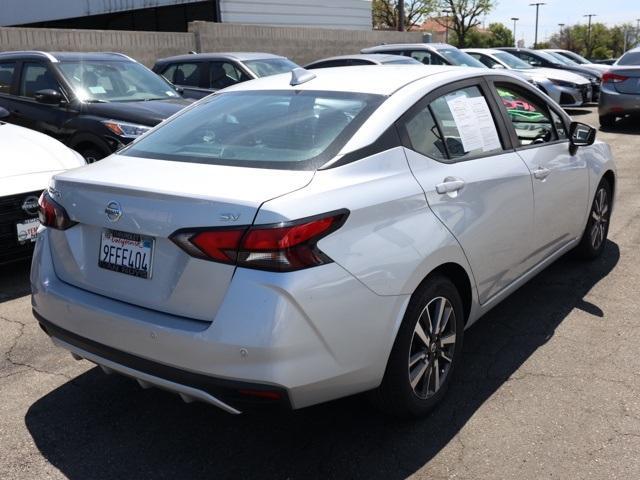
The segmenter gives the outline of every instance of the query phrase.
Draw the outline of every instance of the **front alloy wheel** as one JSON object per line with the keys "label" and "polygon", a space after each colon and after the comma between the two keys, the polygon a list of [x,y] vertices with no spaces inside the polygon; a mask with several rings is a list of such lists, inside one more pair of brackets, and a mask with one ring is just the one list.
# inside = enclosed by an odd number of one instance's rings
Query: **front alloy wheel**
{"label": "front alloy wheel", "polygon": [[608,233],[611,211],[612,199],[612,191],[609,182],[603,178],[597,188],[596,191],[587,223],[583,236],[577,250],[580,255],[587,259],[592,259],[597,257],[601,254],[605,247]]}

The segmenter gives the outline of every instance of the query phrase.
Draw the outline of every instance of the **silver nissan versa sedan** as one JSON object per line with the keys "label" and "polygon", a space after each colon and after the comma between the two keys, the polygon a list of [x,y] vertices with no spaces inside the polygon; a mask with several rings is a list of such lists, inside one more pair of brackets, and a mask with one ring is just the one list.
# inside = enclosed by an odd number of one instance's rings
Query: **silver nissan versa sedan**
{"label": "silver nissan versa sedan", "polygon": [[186,401],[201,400],[236,414],[249,402],[285,405],[295,409],[365,391],[383,410],[406,417],[424,414],[443,397],[461,358],[464,329],[565,252],[575,249],[585,258],[597,258],[605,247],[615,188],[615,168],[608,145],[595,141],[595,129],[570,120],[560,107],[534,87],[508,73],[443,66],[388,65],[321,69],[313,73],[302,69],[230,87],[183,110],[104,161],[55,176],[40,200],[41,223],[31,275],[34,315],[56,344],[103,368],[136,378],[143,387],[153,385],[176,392]]}

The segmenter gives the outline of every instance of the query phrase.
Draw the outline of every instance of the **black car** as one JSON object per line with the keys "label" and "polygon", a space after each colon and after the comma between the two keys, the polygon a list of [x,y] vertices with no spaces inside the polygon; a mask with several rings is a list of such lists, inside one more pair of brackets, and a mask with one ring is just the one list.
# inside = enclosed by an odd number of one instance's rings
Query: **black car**
{"label": "black car", "polygon": [[119,53],[52,53],[30,51],[0,53],[0,106],[9,111],[10,115],[5,121],[37,130],[52,136],[81,153],[89,163],[103,158],[192,102],[182,97],[171,84],[131,58]]}
{"label": "black car", "polygon": [[505,51],[519,58],[532,66],[537,67],[560,69],[574,72],[586,78],[591,82],[593,91],[592,100],[597,101],[599,94],[602,76],[602,72],[596,69],[577,65],[571,65],[561,62],[553,56],[546,52],[541,50],[536,50],[524,48],[508,47],[499,47],[496,49]]}
{"label": "black car", "polygon": [[211,53],[189,54],[171,57],[158,60],[153,68],[154,72],[158,73],[170,82],[182,89],[184,97],[188,98],[199,99],[221,89],[244,81],[282,73],[287,73],[299,66],[287,58],[267,53],[245,52],[232,52],[230,53]]}

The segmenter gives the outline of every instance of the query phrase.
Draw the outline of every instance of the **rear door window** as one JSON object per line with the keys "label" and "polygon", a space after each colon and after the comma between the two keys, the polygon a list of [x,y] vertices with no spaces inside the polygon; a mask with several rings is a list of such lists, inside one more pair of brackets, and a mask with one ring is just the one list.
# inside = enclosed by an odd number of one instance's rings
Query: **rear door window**
{"label": "rear door window", "polygon": [[405,55],[410,57],[424,64],[429,65],[443,65],[444,63],[442,59],[438,55],[426,50],[411,50],[405,52]]}
{"label": "rear door window", "polygon": [[210,62],[209,75],[209,88],[220,89],[245,81],[250,80],[249,76],[232,63],[219,61]]}
{"label": "rear door window", "polygon": [[9,94],[11,93],[11,88],[15,74],[16,62],[4,62],[0,64],[0,93]]}
{"label": "rear door window", "polygon": [[487,101],[477,85],[457,90],[442,96],[433,101],[430,106],[431,111],[437,123],[439,131],[450,161],[462,160],[471,157],[496,153],[502,151],[502,145],[496,124]]}
{"label": "rear door window", "polygon": [[20,85],[20,96],[34,98],[36,93],[41,90],[50,89],[60,92],[59,84],[47,66],[39,63],[24,63]]}
{"label": "rear door window", "polygon": [[205,64],[201,62],[193,62],[189,63],[178,63],[170,65],[169,67],[165,69],[162,75],[173,84],[181,86],[201,87],[201,74]]}

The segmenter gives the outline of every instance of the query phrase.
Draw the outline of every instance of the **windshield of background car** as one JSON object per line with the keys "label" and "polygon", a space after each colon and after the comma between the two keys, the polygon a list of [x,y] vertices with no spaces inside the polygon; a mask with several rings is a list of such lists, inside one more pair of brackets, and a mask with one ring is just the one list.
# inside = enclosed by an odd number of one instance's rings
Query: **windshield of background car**
{"label": "windshield of background car", "polygon": [[621,57],[616,64],[617,65],[640,65],[640,52],[628,52]]}
{"label": "windshield of background car", "polygon": [[212,96],[193,107],[187,109],[170,121],[141,138],[123,151],[122,155],[174,161],[262,168],[314,170],[335,156],[347,141],[386,97],[357,93],[310,91],[244,91],[220,93]]}
{"label": "windshield of background car", "polygon": [[548,54],[552,56],[560,63],[566,65],[578,65],[578,63],[573,60],[566,57],[559,53],[555,52],[547,52]]}
{"label": "windshield of background car", "polygon": [[533,67],[512,54],[505,52],[497,52],[492,54],[498,59],[507,65],[511,68],[516,69],[532,69]]}
{"label": "windshield of background car", "polygon": [[578,54],[574,52],[563,52],[565,56],[566,56],[575,61],[576,63],[581,64],[587,64],[591,63],[590,61]]}
{"label": "windshield of background car", "polygon": [[287,73],[294,69],[299,67],[297,64],[285,58],[271,58],[269,59],[261,59],[244,61],[244,63],[253,73],[259,77],[264,77],[283,73]]}
{"label": "windshield of background car", "polygon": [[180,97],[169,83],[140,64],[128,61],[70,61],[58,63],[58,66],[63,75],[72,86],[78,98],[83,101],[106,102],[120,102],[157,100],[175,98]]}
{"label": "windshield of background car", "polygon": [[538,56],[549,62],[557,64],[563,64],[557,58],[550,54],[546,52],[538,50],[536,50],[534,54]]}
{"label": "windshield of background car", "polygon": [[441,55],[453,65],[462,66],[482,68],[486,68],[486,66],[468,54],[457,49],[453,48],[447,49],[437,49],[438,53]]}

